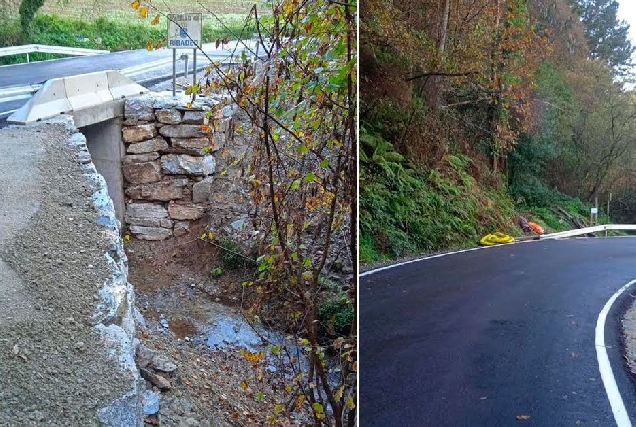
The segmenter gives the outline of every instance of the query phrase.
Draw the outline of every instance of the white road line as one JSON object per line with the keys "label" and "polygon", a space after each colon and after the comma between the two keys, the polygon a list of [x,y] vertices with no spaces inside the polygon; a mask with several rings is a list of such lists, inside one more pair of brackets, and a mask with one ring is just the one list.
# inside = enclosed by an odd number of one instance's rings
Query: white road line
{"label": "white road line", "polygon": [[[426,260],[431,259],[438,258],[450,255],[456,254],[483,249],[490,248],[496,246],[484,246],[472,248],[456,251],[443,253],[420,258],[403,262],[382,267],[364,272],[359,274],[359,277],[363,277],[369,275],[382,271],[409,264]],[[520,243],[519,241],[514,243]]]}
{"label": "white road line", "polygon": [[13,109],[15,110],[4,111],[6,112],[0,112],[0,117],[2,117],[6,115],[7,116],[13,113],[18,110]]}
{"label": "white road line", "polygon": [[636,283],[636,280],[632,280],[617,291],[607,302],[600,313],[597,321],[595,333],[595,344],[600,373],[614,416],[616,423],[618,427],[631,427],[632,425],[628,415],[622,398],[618,389],[606,350],[605,337],[605,322],[612,305],[619,296],[631,286]]}

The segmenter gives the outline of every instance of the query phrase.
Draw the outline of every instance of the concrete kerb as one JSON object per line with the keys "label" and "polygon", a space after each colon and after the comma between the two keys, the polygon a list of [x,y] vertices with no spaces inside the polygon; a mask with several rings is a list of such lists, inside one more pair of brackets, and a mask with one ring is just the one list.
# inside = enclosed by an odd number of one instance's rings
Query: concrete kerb
{"label": "concrete kerb", "polygon": [[61,114],[78,112],[86,108],[98,106],[111,101],[141,94],[149,91],[117,71],[102,71],[92,73],[50,80],[45,83],[26,104],[10,116],[6,121],[16,124],[26,124],[45,119],[51,118]]}
{"label": "concrete kerb", "polygon": [[105,254],[111,274],[99,291],[99,300],[93,318],[93,326],[100,332],[109,356],[118,360],[124,376],[129,379],[130,391],[107,407],[100,409],[98,415],[104,426],[143,426],[141,399],[143,384],[134,359],[138,341],[134,338],[135,328],[135,318],[140,316],[135,310],[134,288],[128,281],[128,261],[120,234],[120,224],[116,217],[113,202],[108,195],[105,178],[98,173],[90,157],[85,136],[78,131],[71,116],[64,115],[49,122],[63,122],[72,134],[68,143],[77,150],[81,170],[88,179],[92,192],[92,202],[98,214],[97,222],[104,227],[103,235],[109,243],[109,250]]}

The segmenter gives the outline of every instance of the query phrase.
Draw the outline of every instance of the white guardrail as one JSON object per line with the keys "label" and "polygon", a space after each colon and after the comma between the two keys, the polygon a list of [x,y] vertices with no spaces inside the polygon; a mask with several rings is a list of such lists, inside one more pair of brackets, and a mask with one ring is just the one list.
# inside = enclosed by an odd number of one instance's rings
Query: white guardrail
{"label": "white guardrail", "polygon": [[29,54],[37,52],[45,53],[58,54],[73,56],[85,56],[109,53],[111,52],[108,50],[101,50],[71,47],[53,46],[37,44],[31,44],[27,45],[4,47],[0,48],[0,57],[25,54],[28,63],[30,59]]}
{"label": "white guardrail", "polygon": [[570,230],[562,232],[547,234],[539,236],[539,240],[551,239],[555,239],[571,237],[592,233],[604,231],[617,230],[626,230],[624,231],[632,230],[632,231],[636,230],[636,225],[608,224],[578,229]]}
{"label": "white guardrail", "polygon": [[[97,50],[56,46],[36,45],[25,45],[0,48],[0,56],[4,56],[32,52],[42,52],[81,56],[111,53],[106,50]],[[4,87],[0,88],[0,103],[29,99],[34,93],[38,91],[42,84],[34,83],[34,84]],[[133,77],[147,72],[158,67],[165,66],[172,63],[172,58],[165,58],[117,70],[128,77]],[[225,46],[228,56],[220,61],[221,63],[232,64],[232,52],[237,53],[235,52],[244,42],[233,41]],[[258,54],[260,45],[256,41],[252,42],[248,41],[247,47]],[[214,43],[207,43],[202,46],[203,50],[211,49],[216,47]],[[14,112],[15,110],[0,112],[0,118],[8,115]],[[200,71],[205,68],[204,60],[200,62],[204,65],[197,67]],[[172,73],[160,77],[171,78]],[[150,79],[155,80],[157,76]],[[139,81],[139,83],[144,83],[144,81]]]}
{"label": "white guardrail", "polygon": [[[0,57],[25,54],[27,63],[31,62],[29,54],[37,52],[75,56],[86,56],[111,53],[109,50],[101,50],[73,47],[55,46],[36,44],[30,44],[26,45],[4,47],[0,48]],[[7,102],[24,99],[27,99],[41,87],[41,84],[26,85],[11,87],[7,87],[0,89],[0,102]]]}

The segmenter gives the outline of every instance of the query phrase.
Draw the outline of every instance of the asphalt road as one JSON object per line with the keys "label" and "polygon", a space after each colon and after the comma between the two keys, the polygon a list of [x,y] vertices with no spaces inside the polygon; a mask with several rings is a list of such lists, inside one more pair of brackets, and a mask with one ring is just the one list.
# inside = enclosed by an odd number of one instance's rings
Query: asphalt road
{"label": "asphalt road", "polygon": [[[150,51],[140,49],[99,55],[67,58],[62,59],[5,66],[0,66],[0,93],[3,88],[41,83],[51,79],[92,72],[108,70],[121,70],[165,60],[170,61],[163,65],[155,67],[155,75],[166,75],[172,73],[172,49],[162,49]],[[236,50],[237,42],[231,42],[230,44],[216,48],[214,44],[205,44],[203,48],[205,55],[201,52],[197,52],[197,69],[203,64],[209,63],[208,57],[215,61],[224,61],[231,60],[233,55],[238,55],[243,48],[241,44]],[[7,101],[0,99],[0,128],[6,126],[6,119],[11,111],[17,109],[28,102],[29,97],[22,99]],[[153,70],[130,76],[133,80],[138,81],[142,79],[147,80],[149,75],[152,79]],[[182,74],[184,67],[184,61],[178,60],[177,67],[177,72]],[[192,49],[181,49],[177,51],[178,57],[185,53],[192,55]],[[191,72],[192,66],[192,58],[190,58],[188,66]]]}
{"label": "asphalt road", "polygon": [[[35,62],[6,66],[0,66],[0,87],[5,87],[41,83],[49,79],[106,70],[118,70],[163,59],[170,59],[172,55],[172,49],[162,49],[150,51],[142,49],[90,56],[66,58],[51,61]],[[204,49],[207,55],[217,58],[223,58],[230,56],[230,50],[225,48],[216,49],[212,44],[205,44]],[[184,53],[191,53],[192,49],[181,49],[176,51],[178,56]],[[197,61],[203,61],[205,57],[200,52],[197,56]]]}
{"label": "asphalt road", "polygon": [[[359,305],[360,343],[360,426],[537,426],[616,425],[600,375],[594,341],[596,322],[600,311],[613,294],[636,276],[636,238],[600,238],[533,242],[502,246],[425,260],[361,277]],[[613,371],[630,418],[636,422],[636,387],[624,363],[619,319],[633,299],[628,291],[614,305],[606,324],[606,345]],[[519,415],[530,416],[526,421],[516,420]]]}

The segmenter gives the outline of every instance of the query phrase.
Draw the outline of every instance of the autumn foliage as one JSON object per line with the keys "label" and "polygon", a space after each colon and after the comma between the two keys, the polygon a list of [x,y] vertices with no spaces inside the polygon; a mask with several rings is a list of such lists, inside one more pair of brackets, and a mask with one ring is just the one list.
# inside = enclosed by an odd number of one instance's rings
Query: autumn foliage
{"label": "autumn foliage", "polygon": [[[255,277],[244,282],[244,308],[250,319],[272,320],[292,336],[308,359],[306,368],[289,348],[281,344],[272,347],[272,355],[280,358],[296,373],[284,386],[285,399],[272,406],[269,422],[275,425],[281,414],[303,411],[309,413],[315,425],[354,425],[356,410],[356,295],[355,282],[357,262],[356,224],[357,218],[356,170],[357,136],[356,112],[357,108],[356,5],[354,1],[335,2],[327,1],[276,0],[269,3],[267,13],[254,6],[246,23],[256,26],[255,40],[238,41],[240,48],[232,58],[239,64],[229,67],[211,61],[200,81],[187,88],[185,95],[200,96],[222,92],[227,100],[208,113],[209,123],[200,129],[213,138],[219,111],[230,104],[239,108],[250,126],[239,126],[234,130],[253,142],[248,164],[242,164],[252,201],[251,221],[262,234]],[[266,386],[263,370],[264,353],[244,350],[243,357],[254,366],[254,377],[241,383],[243,389],[258,388],[257,400],[263,398],[262,388]],[[325,273],[348,264],[353,271],[345,295],[337,283],[338,305],[328,305],[335,288]],[[162,12],[152,3],[137,0],[130,5],[143,18]],[[336,307],[339,321],[337,332],[335,314],[324,307]],[[208,233],[202,237],[212,242],[215,236]],[[217,47],[230,41],[226,38],[217,42]],[[324,319],[324,313],[330,313],[331,319]]]}
{"label": "autumn foliage", "polygon": [[[514,201],[519,209],[548,208],[579,198],[585,203],[622,193],[622,206],[613,198],[614,213],[619,205],[624,213],[636,211],[628,206],[636,200],[623,171],[632,170],[636,141],[633,136],[634,97],[628,82],[633,48],[626,38],[627,24],[616,19],[618,3],[614,0],[457,0],[388,2],[374,0],[363,2],[360,21],[361,123],[368,133],[361,175],[362,239],[382,252],[397,245],[410,249],[438,249],[456,244],[462,237],[448,238],[446,243],[435,235],[464,236],[462,244],[474,243],[470,231],[482,228],[501,229],[511,224],[499,221],[487,207],[496,202],[503,211]],[[389,227],[388,224],[379,225],[366,217],[377,216],[380,203],[366,188],[376,184],[396,199],[386,204],[388,222],[400,214],[413,201],[409,194],[417,189],[419,210],[425,213],[428,205],[437,211],[427,223],[422,223],[421,216],[408,218]],[[479,200],[461,213],[435,200],[468,186],[466,177],[456,177],[455,158],[461,158],[468,168],[462,170],[476,180],[478,191],[471,195]],[[390,149],[384,149],[388,156],[393,150],[405,157],[399,162],[378,155],[378,148],[390,144]],[[394,189],[395,176],[418,177],[418,184],[401,177]],[[435,184],[438,176],[448,180],[442,189]]]}

